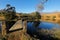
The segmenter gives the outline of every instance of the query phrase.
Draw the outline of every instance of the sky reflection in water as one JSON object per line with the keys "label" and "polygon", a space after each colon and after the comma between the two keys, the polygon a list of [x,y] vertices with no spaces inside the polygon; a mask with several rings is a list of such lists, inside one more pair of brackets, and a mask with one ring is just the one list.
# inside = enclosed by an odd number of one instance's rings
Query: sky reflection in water
{"label": "sky reflection in water", "polygon": [[[47,22],[41,22],[38,27],[38,28],[51,30],[51,29],[56,28],[60,28],[60,25]],[[33,22],[28,22],[27,26],[27,30],[31,33],[32,31],[33,33],[36,32],[36,29],[37,28],[33,27]]]}

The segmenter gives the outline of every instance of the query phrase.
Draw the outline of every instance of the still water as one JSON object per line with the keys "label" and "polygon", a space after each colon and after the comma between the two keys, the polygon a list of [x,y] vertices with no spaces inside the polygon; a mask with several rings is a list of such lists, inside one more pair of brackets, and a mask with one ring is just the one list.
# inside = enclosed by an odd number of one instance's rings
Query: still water
{"label": "still water", "polygon": [[[55,24],[47,22],[41,22],[38,27],[38,28],[42,29],[46,29],[50,30],[54,28],[60,28],[60,25],[55,23]],[[27,27],[28,32],[31,34],[36,33],[36,28],[33,26],[33,22],[28,22]]]}

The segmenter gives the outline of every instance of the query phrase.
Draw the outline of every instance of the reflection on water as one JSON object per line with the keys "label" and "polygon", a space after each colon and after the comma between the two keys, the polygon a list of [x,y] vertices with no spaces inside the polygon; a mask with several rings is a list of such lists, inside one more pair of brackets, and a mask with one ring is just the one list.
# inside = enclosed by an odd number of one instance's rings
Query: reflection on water
{"label": "reflection on water", "polygon": [[[51,30],[55,28],[60,28],[60,25],[51,23],[45,22],[41,22],[39,26],[38,25],[38,29],[42,29],[47,30],[45,29]],[[27,26],[27,30],[28,34],[32,35],[32,36],[37,34],[39,35],[42,36],[38,33],[37,32],[37,27],[36,29],[33,25],[33,22],[28,22]],[[51,38],[51,37],[50,36],[50,38]]]}
{"label": "reflection on water", "polygon": [[[41,22],[39,26],[38,27],[38,28],[43,29],[49,29],[47,30],[55,28],[60,28],[60,25],[51,23],[45,22]],[[33,27],[33,22],[28,22],[27,27],[28,30],[31,31],[36,31],[36,29],[37,28]]]}

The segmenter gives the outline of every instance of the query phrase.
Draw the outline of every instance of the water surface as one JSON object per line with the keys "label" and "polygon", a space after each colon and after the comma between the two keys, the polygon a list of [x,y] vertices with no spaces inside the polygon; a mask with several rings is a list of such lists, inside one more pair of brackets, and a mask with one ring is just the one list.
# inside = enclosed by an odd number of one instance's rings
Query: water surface
{"label": "water surface", "polygon": [[[41,22],[38,27],[40,29],[46,29],[50,30],[54,28],[60,28],[60,25],[59,24],[55,24],[47,22]],[[27,27],[27,31],[28,29],[29,33],[36,33],[36,29],[33,25],[33,22],[28,22]]]}

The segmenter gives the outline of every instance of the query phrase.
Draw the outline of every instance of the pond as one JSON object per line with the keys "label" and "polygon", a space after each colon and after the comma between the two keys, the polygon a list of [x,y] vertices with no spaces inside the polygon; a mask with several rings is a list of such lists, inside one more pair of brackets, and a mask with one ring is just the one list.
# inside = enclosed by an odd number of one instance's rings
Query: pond
{"label": "pond", "polygon": [[60,25],[56,23],[57,24],[46,22],[41,22],[38,27],[37,28],[35,26],[34,28],[33,23],[33,22],[28,22],[27,27],[27,33],[31,35],[36,35],[37,34],[37,30],[38,29],[36,28],[41,29],[48,30],[46,29],[51,30],[55,28],[59,28],[60,30]]}

